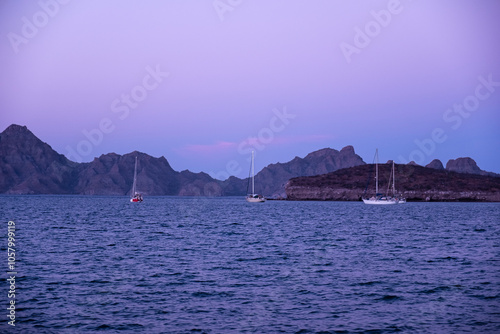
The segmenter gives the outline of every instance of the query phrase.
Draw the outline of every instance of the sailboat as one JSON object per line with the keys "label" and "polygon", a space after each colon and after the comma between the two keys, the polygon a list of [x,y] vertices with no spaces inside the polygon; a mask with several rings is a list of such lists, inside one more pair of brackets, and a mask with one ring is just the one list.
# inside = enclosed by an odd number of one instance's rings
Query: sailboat
{"label": "sailboat", "polygon": [[[250,169],[251,177],[252,192],[246,196],[246,201],[252,203],[258,203],[265,202],[265,198],[261,195],[255,194],[255,189],[254,170],[254,151],[252,151],[251,166],[251,171]],[[248,188],[247,191],[248,193]]]}
{"label": "sailboat", "polygon": [[392,168],[388,186],[387,193],[389,192],[389,185],[391,185],[391,179],[392,181],[392,199],[398,203],[396,204],[401,204],[406,203],[406,199],[401,196],[403,195],[397,196],[395,186],[395,164],[393,160],[392,163]]}
{"label": "sailboat", "polygon": [[[379,188],[378,179],[379,181],[378,172],[378,148],[375,154],[376,170],[376,174],[375,178],[376,182],[376,195],[369,198],[364,198],[362,199],[365,204],[380,205],[386,205],[401,204],[406,203],[406,199],[402,197],[397,197],[395,187],[395,165],[393,160],[392,163],[392,168],[387,190],[385,195],[379,193]],[[392,179],[392,196],[388,196],[390,184]]]}
{"label": "sailboat", "polygon": [[136,188],[137,178],[137,155],[135,158],[135,166],[134,173],[133,186],[132,186],[130,202],[142,202],[143,200],[142,194],[138,193]]}
{"label": "sailboat", "polygon": [[393,159],[392,164],[392,191],[394,200],[395,200],[399,203],[397,204],[402,204],[406,203],[406,198],[403,197],[401,193],[398,197],[396,194],[395,183],[395,164]]}

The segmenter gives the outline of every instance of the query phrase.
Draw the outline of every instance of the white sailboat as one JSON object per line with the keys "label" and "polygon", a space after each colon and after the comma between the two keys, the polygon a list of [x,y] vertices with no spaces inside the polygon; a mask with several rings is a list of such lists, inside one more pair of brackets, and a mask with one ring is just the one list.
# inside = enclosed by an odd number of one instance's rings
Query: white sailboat
{"label": "white sailboat", "polygon": [[251,180],[252,192],[246,196],[246,201],[252,203],[260,203],[265,202],[265,198],[261,195],[255,194],[255,189],[254,170],[254,151],[252,151],[251,166],[251,172],[250,170],[251,176]]}
{"label": "white sailboat", "polygon": [[397,204],[402,204],[406,203],[406,198],[403,197],[401,193],[398,197],[396,194],[395,183],[395,168],[394,159],[392,162],[392,192],[394,197],[393,198],[399,203]]}
{"label": "white sailboat", "polygon": [[133,182],[133,186],[132,186],[130,202],[142,202],[143,200],[142,194],[138,193],[136,188],[137,178],[137,157],[136,155],[135,162],[134,177]]}
{"label": "white sailboat", "polygon": [[[386,195],[379,193],[379,187],[378,183],[379,179],[378,174],[378,148],[375,155],[376,169],[376,174],[375,178],[376,182],[376,195],[369,198],[364,198],[362,199],[365,204],[378,205],[386,205],[401,204],[406,203],[406,199],[402,197],[397,197],[395,187],[395,165],[393,160],[392,163],[392,168]],[[392,196],[388,196],[390,184],[392,179]]]}

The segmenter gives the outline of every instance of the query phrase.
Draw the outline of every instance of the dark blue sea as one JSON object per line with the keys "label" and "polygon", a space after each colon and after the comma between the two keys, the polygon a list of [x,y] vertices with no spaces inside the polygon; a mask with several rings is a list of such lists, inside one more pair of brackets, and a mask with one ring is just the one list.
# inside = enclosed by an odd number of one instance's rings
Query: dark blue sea
{"label": "dark blue sea", "polygon": [[[410,203],[394,206],[369,206],[359,202],[303,202],[271,201],[249,205],[243,198],[146,197],[143,203],[133,204],[125,197],[73,196],[1,196],[0,266],[2,273],[0,288],[0,333],[384,333],[500,333],[500,203]],[[8,324],[9,290],[7,244],[8,221],[15,221],[15,327]]]}

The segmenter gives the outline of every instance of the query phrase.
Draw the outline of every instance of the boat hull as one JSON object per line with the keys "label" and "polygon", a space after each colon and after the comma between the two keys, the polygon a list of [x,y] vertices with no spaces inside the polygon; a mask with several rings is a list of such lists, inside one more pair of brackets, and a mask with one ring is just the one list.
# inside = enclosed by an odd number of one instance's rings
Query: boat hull
{"label": "boat hull", "polygon": [[392,205],[400,203],[399,200],[391,199],[363,199],[363,201],[365,204],[374,205]]}
{"label": "boat hull", "polygon": [[261,197],[257,198],[253,197],[246,197],[246,201],[250,203],[260,203],[265,202],[265,199]]}

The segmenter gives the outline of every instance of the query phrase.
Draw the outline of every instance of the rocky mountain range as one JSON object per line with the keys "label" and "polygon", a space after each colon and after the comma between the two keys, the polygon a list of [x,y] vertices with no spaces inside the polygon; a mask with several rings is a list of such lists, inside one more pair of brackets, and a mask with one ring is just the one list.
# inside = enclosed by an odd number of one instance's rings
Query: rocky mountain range
{"label": "rocky mountain range", "polygon": [[[123,155],[112,153],[102,155],[88,163],[75,163],[55,151],[48,144],[41,141],[26,126],[12,125],[0,134],[0,193],[15,194],[75,194],[98,195],[127,195],[130,191],[132,182],[135,157],[138,156],[138,183],[141,192],[146,195],[213,196],[244,196],[247,191],[248,180],[231,177],[224,181],[214,179],[205,173],[194,173],[187,170],[179,172],[172,169],[165,157],[156,158],[140,152],[133,152]],[[331,172],[338,169],[365,164],[350,145],[339,151],[327,148],[311,153],[303,158],[296,157],[288,163],[271,164],[256,174],[257,191],[269,197],[285,196],[285,184],[291,177],[314,175]]]}
{"label": "rocky mountain range", "polygon": [[[0,134],[0,193],[11,194],[74,194],[97,195],[128,195],[132,185],[135,156],[138,156],[138,184],[141,192],[145,195],[214,196],[242,196],[247,193],[248,179],[241,179],[233,176],[223,181],[214,179],[205,173],[194,173],[187,170],[179,172],[172,168],[165,157],[156,158],[144,153],[135,151],[124,155],[112,153],[102,155],[87,163],[78,163],[68,160],[65,156],[54,151],[50,145],[41,141],[25,126],[11,125]],[[311,153],[303,158],[297,157],[286,163],[277,163],[268,165],[255,175],[257,191],[267,197],[285,197],[289,192],[284,189],[287,182],[294,177],[320,175],[351,167],[367,165],[357,154],[352,146],[347,146],[339,151],[328,147]],[[487,176],[498,176],[498,174],[483,172],[471,158],[460,158],[447,162],[446,169],[438,159],[426,166],[435,170]]]}

